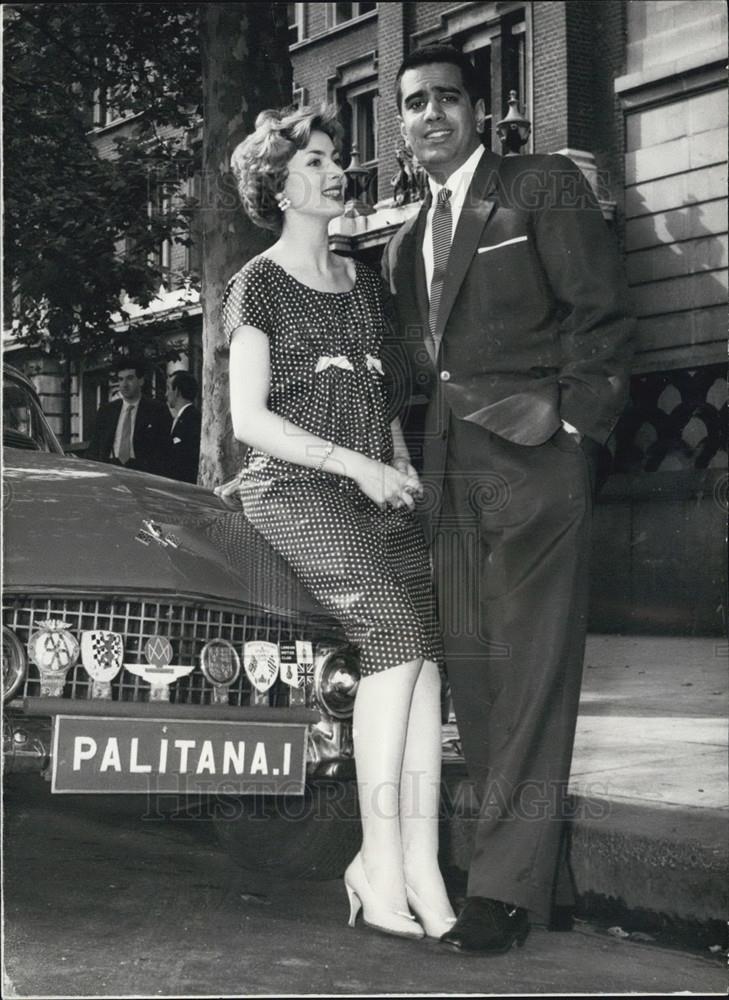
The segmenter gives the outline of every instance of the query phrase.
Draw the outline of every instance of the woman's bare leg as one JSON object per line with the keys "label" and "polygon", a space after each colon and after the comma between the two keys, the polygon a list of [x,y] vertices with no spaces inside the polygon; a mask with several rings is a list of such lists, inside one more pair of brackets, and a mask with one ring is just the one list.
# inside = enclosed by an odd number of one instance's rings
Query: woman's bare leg
{"label": "woman's bare leg", "polygon": [[418,677],[411,702],[403,764],[400,803],[400,818],[404,860],[404,870],[407,884],[434,913],[446,920],[454,916],[438,864],[438,819],[441,789],[441,681],[436,663],[425,661]]}
{"label": "woman's bare leg", "polygon": [[418,659],[362,678],[358,689],[353,713],[353,734],[359,798],[363,830],[362,859],[368,882],[382,904],[393,911],[407,911],[400,818],[400,785],[413,693],[423,661]]}

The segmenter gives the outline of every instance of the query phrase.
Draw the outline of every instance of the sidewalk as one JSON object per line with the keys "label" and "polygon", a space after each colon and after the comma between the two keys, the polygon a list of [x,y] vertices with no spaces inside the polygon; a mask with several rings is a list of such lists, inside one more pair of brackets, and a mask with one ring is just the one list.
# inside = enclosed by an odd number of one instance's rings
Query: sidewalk
{"label": "sidewalk", "polygon": [[[633,911],[643,911],[673,920],[700,924],[729,917],[729,765],[727,755],[727,642],[720,639],[593,635],[588,640],[570,789],[576,799],[570,857],[578,894],[583,906],[606,904]],[[466,828],[453,841],[456,864],[465,867],[471,838]]]}

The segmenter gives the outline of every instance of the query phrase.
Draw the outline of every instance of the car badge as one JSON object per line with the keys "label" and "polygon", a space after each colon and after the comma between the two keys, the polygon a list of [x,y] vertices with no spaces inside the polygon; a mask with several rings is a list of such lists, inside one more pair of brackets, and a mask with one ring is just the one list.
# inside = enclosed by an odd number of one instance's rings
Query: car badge
{"label": "car badge", "polygon": [[91,698],[111,700],[111,682],[123,667],[123,640],[120,634],[104,630],[83,631],[81,638],[81,658],[84,667],[91,678]]}
{"label": "car badge", "polygon": [[304,675],[313,671],[314,661],[313,646],[310,641],[296,640],[296,656],[300,671],[300,675]]}
{"label": "car badge", "polygon": [[213,639],[206,643],[200,654],[202,671],[207,680],[213,685],[213,704],[228,704],[228,689],[236,680],[240,673],[241,666],[240,659],[237,652],[231,643],[224,639]]}
{"label": "car badge", "polygon": [[31,660],[38,668],[41,680],[41,696],[58,697],[62,695],[67,673],[78,661],[80,653],[79,643],[69,630],[69,623],[59,620],[45,620],[38,622],[39,628],[28,639],[28,653]]}
{"label": "car badge", "polygon": [[245,671],[253,687],[253,704],[267,704],[269,699],[267,693],[274,683],[278,675],[280,662],[279,651],[277,644],[266,641],[257,640],[245,643],[243,661]]}
{"label": "car badge", "polygon": [[305,705],[306,701],[307,682],[313,669],[313,649],[311,641],[297,640],[293,642],[281,643],[281,680],[290,687],[289,696],[289,706]]}
{"label": "car badge", "polygon": [[282,681],[289,686],[296,689],[300,686],[299,673],[296,651],[296,646],[294,642],[282,642],[280,645],[280,676]]}
{"label": "car badge", "polygon": [[311,692],[314,685],[314,646],[309,642],[296,641],[296,656],[299,666],[299,679],[302,691],[306,691]]}
{"label": "car badge", "polygon": [[173,665],[171,661],[173,656],[172,644],[163,636],[155,635],[148,640],[144,648],[144,653],[148,661],[148,664],[124,664],[124,668],[131,673],[142,678],[150,684],[150,701],[169,701],[170,695],[169,688],[172,683],[190,674],[194,670],[194,665]]}
{"label": "car badge", "polygon": [[142,527],[134,538],[147,546],[153,541],[164,547],[178,548],[181,545],[179,539],[173,534],[166,534],[163,528],[158,524],[151,520],[146,519],[142,521]]}
{"label": "car badge", "polygon": [[162,668],[167,666],[171,663],[173,656],[173,651],[171,643],[166,637],[155,635],[146,642],[144,649],[144,654],[148,662],[155,667]]}

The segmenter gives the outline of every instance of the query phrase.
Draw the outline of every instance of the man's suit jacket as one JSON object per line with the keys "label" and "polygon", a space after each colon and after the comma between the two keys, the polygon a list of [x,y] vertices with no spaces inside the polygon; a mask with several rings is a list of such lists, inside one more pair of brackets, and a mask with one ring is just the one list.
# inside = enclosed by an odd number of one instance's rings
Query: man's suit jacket
{"label": "man's suit jacket", "polygon": [[173,426],[171,433],[170,460],[169,473],[170,477],[177,480],[193,483],[197,482],[201,427],[201,418],[200,411],[192,404],[184,409]]}
{"label": "man's suit jacket", "polygon": [[435,367],[422,346],[427,335],[428,309],[422,244],[430,193],[419,214],[402,226],[384,250],[383,275],[395,297],[400,330],[395,367],[407,371],[416,392],[432,400],[441,393],[451,413],[516,443],[531,446],[543,443],[559,429],[562,418],[598,442],[604,443],[626,403],[633,322],[628,311],[628,294],[618,255],[589,184],[572,160],[560,155],[499,156],[486,150],[476,170],[453,238],[435,332],[440,344]]}
{"label": "man's suit jacket", "polygon": [[[172,420],[168,407],[163,403],[143,396],[139,401],[133,437],[134,460],[129,463],[127,467],[160,475],[167,475],[169,466],[170,431]],[[88,457],[103,462],[115,462],[113,450],[117,424],[122,406],[122,400],[118,399],[99,408],[93,437],[89,448]]]}

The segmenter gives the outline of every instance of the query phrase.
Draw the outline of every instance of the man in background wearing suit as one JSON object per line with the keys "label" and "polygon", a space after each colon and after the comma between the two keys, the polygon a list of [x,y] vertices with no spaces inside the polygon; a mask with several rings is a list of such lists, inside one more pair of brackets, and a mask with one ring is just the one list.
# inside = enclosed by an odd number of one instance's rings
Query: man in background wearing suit
{"label": "man in background wearing suit", "polygon": [[480,803],[465,905],[455,925],[440,941],[452,951],[484,954],[502,952],[526,939],[530,918],[548,924],[553,908],[573,901],[563,859],[565,804],[577,713],[587,618],[588,558],[596,460],[626,402],[632,321],[626,312],[628,297],[616,250],[590,187],[574,163],[562,155],[497,156],[480,142],[486,112],[469,59],[448,45],[410,53],[397,75],[397,94],[402,134],[428,175],[430,191],[418,216],[404,224],[385,249],[383,273],[395,297],[400,333],[396,348],[412,394],[426,397],[423,480],[449,678],[464,754]]}
{"label": "man in background wearing suit", "polygon": [[121,398],[101,406],[97,414],[95,429],[88,453],[89,458],[159,475],[167,475],[171,416],[164,403],[143,396],[144,365],[122,358],[114,367],[118,380],[118,389]]}
{"label": "man in background wearing suit", "polygon": [[169,476],[174,479],[192,483],[197,483],[201,428],[201,415],[194,403],[198,390],[197,380],[188,371],[178,370],[168,377],[166,397],[168,406],[174,418],[170,434],[170,457]]}

